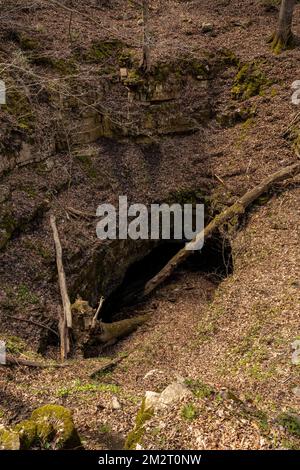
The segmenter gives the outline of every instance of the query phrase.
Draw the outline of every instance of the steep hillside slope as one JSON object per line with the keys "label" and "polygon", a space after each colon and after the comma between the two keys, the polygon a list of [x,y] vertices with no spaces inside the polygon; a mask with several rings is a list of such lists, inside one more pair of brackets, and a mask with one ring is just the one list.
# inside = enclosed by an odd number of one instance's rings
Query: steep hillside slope
{"label": "steep hillside slope", "polygon": [[[205,201],[208,220],[273,171],[295,162],[300,129],[297,108],[291,102],[291,85],[298,77],[299,47],[275,56],[266,41],[276,26],[278,10],[267,2],[209,1],[152,0],[150,14],[152,69],[148,75],[140,71],[142,27],[141,13],[133,3],[114,0],[104,2],[86,1],[83,6],[71,1],[6,1],[3,14],[7,21],[1,24],[0,76],[7,84],[7,105],[0,105],[0,322],[1,338],[7,341],[13,354],[34,357],[58,358],[58,341],[56,337],[60,300],[49,214],[56,214],[64,252],[64,262],[72,302],[79,294],[95,308],[101,295],[113,295],[135,263],[145,258],[155,247],[150,243],[127,241],[104,243],[96,239],[94,213],[101,202],[117,204],[119,195],[127,195],[130,202]],[[141,305],[119,313],[123,316],[151,312],[151,319],[135,333],[102,353],[103,358],[84,359],[74,356],[66,369],[34,371],[25,368],[1,369],[1,423],[9,425],[26,417],[37,405],[52,402],[68,405],[74,412],[75,423],[88,448],[123,448],[146,390],[159,392],[174,380],[186,380],[195,395],[148,420],[142,439],[134,443],[149,448],[281,448],[299,447],[299,429],[282,425],[281,414],[289,410],[299,414],[299,367],[291,363],[291,343],[298,338],[299,290],[299,178],[276,186],[272,193],[260,198],[239,226],[227,227],[214,239],[217,249],[209,247],[205,267],[185,264],[173,278]],[[115,370],[94,382],[89,375],[105,359],[105,355],[129,354]],[[222,257],[221,243],[231,252],[233,263]],[[299,34],[300,7],[295,8],[295,34]],[[113,409],[112,398],[117,396],[122,408]],[[89,214],[83,217],[73,209]]]}

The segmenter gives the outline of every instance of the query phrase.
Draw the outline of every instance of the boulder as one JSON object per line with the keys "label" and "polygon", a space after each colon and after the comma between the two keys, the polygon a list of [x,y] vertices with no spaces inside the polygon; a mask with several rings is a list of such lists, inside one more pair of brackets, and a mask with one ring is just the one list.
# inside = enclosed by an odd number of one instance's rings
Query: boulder
{"label": "boulder", "polygon": [[34,410],[29,420],[23,421],[15,426],[13,430],[0,430],[0,450],[27,450],[32,448],[73,449],[83,448],[73,421],[71,412],[67,409],[58,405],[47,405]]}
{"label": "boulder", "polygon": [[172,383],[165,388],[161,393],[157,393],[152,391],[147,391],[145,395],[145,409],[152,409],[156,410],[167,407],[187,396],[192,396],[191,392],[185,384],[178,381]]}
{"label": "boulder", "polygon": [[34,410],[31,416],[31,420],[36,424],[36,432],[39,439],[43,444],[55,442],[55,448],[62,449],[73,449],[81,447],[81,442],[74,424],[70,410],[64,407],[57,405],[47,405]]}
{"label": "boulder", "polygon": [[162,407],[165,407],[170,405],[178,401],[187,396],[192,395],[191,391],[187,388],[187,386],[182,383],[176,382],[174,382],[168,386],[161,394],[160,396],[159,403]]}

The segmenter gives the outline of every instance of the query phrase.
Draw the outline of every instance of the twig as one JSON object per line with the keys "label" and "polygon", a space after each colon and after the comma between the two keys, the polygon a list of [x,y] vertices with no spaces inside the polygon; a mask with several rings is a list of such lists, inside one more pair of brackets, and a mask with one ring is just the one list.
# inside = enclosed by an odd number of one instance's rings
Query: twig
{"label": "twig", "polygon": [[103,298],[105,297],[101,296],[98,307],[92,321],[92,328],[95,328],[97,320],[105,299]]}
{"label": "twig", "polygon": [[46,329],[50,331],[57,336],[59,336],[57,332],[50,327],[46,325],[31,319],[19,318],[21,317],[10,315],[11,314],[6,314],[5,317],[6,317],[23,322],[31,323],[42,328]]}

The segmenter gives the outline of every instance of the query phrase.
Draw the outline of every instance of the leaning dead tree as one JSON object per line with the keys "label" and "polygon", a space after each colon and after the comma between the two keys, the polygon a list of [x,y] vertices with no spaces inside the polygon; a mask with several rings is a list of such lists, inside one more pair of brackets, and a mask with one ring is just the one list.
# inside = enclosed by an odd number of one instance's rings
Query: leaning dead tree
{"label": "leaning dead tree", "polygon": [[292,31],[292,24],[294,8],[297,0],[282,0],[280,10],[278,28],[272,38],[272,47],[274,51],[278,53],[282,50],[287,48],[293,45],[294,37]]}
{"label": "leaning dead tree", "polygon": [[63,265],[62,254],[62,248],[57,228],[55,216],[51,215],[50,220],[50,224],[52,229],[56,253],[56,259],[59,283],[63,307],[63,315],[60,315],[59,327],[60,335],[61,357],[62,361],[66,359],[68,354],[70,351],[70,345],[69,330],[72,329],[72,316],[71,305],[68,293],[65,273]]}
{"label": "leaning dead tree", "polygon": [[255,200],[265,193],[276,183],[297,175],[300,171],[300,162],[284,168],[271,175],[261,182],[260,184],[244,194],[237,202],[216,216],[202,231],[197,234],[195,238],[176,254],[164,267],[159,273],[146,283],[142,296],[148,295],[170,276],[178,266],[188,258],[198,246],[202,246],[203,241],[210,237],[217,229],[235,217],[243,215],[248,206],[252,204]]}

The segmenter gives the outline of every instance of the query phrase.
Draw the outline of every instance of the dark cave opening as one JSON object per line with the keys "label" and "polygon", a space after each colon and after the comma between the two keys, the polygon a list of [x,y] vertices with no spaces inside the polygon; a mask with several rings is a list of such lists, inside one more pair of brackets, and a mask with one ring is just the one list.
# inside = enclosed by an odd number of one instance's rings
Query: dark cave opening
{"label": "dark cave opening", "polygon": [[[101,313],[101,318],[103,322],[111,322],[116,320],[122,318],[122,308],[135,306],[139,301],[145,285],[151,278],[155,276],[180,249],[184,247],[185,242],[177,241],[163,241],[159,245],[154,247],[149,254],[139,261],[132,264],[127,271],[124,277],[122,284],[108,296],[103,305]],[[232,254],[230,242],[219,233],[217,233],[211,238],[207,240],[201,250],[193,252],[187,260],[178,268],[182,270],[202,273],[211,275],[217,283],[233,272],[233,267]],[[171,279],[168,282],[172,281],[172,276]]]}

